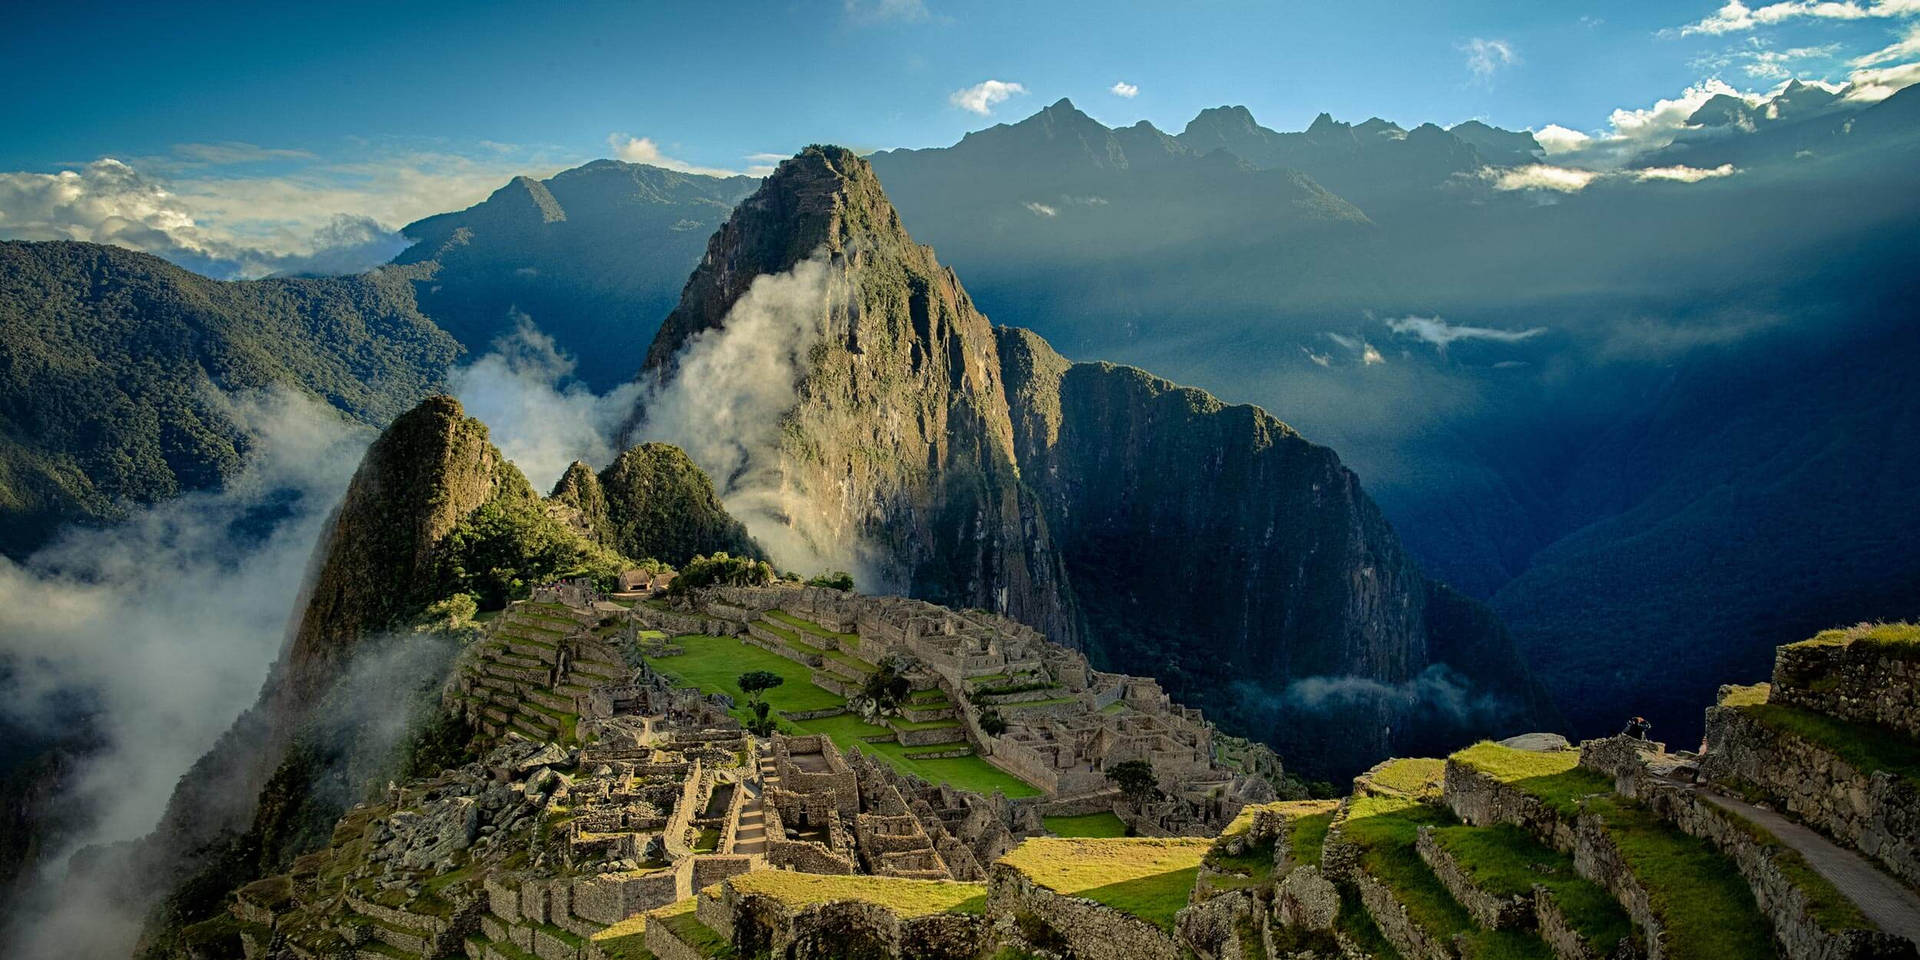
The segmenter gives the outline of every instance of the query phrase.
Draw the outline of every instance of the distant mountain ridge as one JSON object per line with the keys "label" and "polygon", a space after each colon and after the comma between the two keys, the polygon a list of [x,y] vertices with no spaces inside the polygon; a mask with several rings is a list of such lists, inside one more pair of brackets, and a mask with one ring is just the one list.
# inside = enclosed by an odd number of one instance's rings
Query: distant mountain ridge
{"label": "distant mountain ridge", "polygon": [[431,269],[417,283],[421,308],[476,356],[488,352],[494,340],[515,333],[521,314],[575,357],[575,375],[599,391],[621,382],[676,299],[708,236],[758,181],[750,176],[716,177],[611,160],[598,160],[542,180],[519,176],[474,207],[421,219],[401,229],[415,243],[393,261]]}

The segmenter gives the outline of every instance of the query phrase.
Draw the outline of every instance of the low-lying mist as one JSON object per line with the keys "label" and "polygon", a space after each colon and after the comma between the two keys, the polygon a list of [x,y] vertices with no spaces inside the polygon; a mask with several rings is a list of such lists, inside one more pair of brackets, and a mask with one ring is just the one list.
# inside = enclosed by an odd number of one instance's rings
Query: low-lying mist
{"label": "low-lying mist", "polygon": [[66,811],[70,832],[49,838],[28,898],[61,881],[68,857],[79,847],[136,839],[151,831],[178,779],[253,702],[283,642],[292,608],[320,531],[342,494],[372,433],[348,423],[330,408],[302,396],[270,391],[221,399],[254,448],[246,470],[219,491],[192,493],[138,512],[112,528],[71,530],[21,564],[0,558],[0,655],[11,667],[0,704],[10,720],[56,739],[83,725],[97,741],[54,802]]}

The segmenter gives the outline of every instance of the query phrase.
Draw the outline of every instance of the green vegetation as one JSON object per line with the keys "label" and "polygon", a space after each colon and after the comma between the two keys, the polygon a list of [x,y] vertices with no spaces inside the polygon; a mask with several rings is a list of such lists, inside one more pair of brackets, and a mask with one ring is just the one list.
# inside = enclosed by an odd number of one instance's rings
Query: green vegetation
{"label": "green vegetation", "polygon": [[1453,754],[1450,759],[1541,799],[1564,817],[1577,813],[1582,797],[1612,794],[1612,781],[1604,775],[1578,767],[1578,750],[1542,752],[1523,751],[1484,741]]}
{"label": "green vegetation", "polygon": [[383,425],[432,391],[459,352],[459,346],[421,312],[404,271],[379,271],[361,276],[222,282],[201,277],[146,254],[98,244],[0,242],[0,428],[0,553],[23,558],[65,522],[111,522],[125,517],[127,508],[217,486],[239,474],[251,451],[248,404],[230,405],[216,393],[279,389],[331,406],[348,422]]}
{"label": "green vegetation", "polygon": [[1863,774],[1884,771],[1920,786],[1920,743],[1882,727],[1843,719],[1786,704],[1764,703],[1738,708],[1761,724],[1805,741],[1834,755]]}
{"label": "green vegetation", "polygon": [[761,586],[772,583],[776,578],[773,567],[765,561],[743,556],[735,556],[723,551],[707,556],[696,556],[683,565],[669,590],[675,593],[683,593],[690,589],[718,585],[743,586]]}
{"label": "green vegetation", "polygon": [[1208,838],[1134,838],[1108,839],[1031,838],[1003,857],[1001,861],[1023,872],[1032,882],[1061,894],[1087,898],[1132,915],[1171,932],[1175,914],[1187,905],[1199,867],[1214,842]]}
{"label": "green vegetation", "polygon": [[1772,956],[1773,948],[1766,919],[1759,911],[1750,889],[1735,867],[1705,840],[1688,836],[1641,805],[1614,795],[1590,798],[1585,810],[1598,816],[1636,878],[1649,892],[1653,911],[1661,919],[1669,935],[1668,957],[1678,960],[1724,960]]}
{"label": "green vegetation", "polygon": [[1808,639],[1788,646],[1799,647],[1846,645],[1869,646],[1888,652],[1895,652],[1903,655],[1920,656],[1920,624],[1901,622],[1887,623],[1861,623],[1850,627],[1825,630]]}
{"label": "green vegetation", "polygon": [[1765,683],[1750,685],[1731,685],[1725,688],[1718,702],[1718,706],[1733,707],[1752,706],[1768,702],[1770,695],[1770,685]]}
{"label": "green vegetation", "polygon": [[721,836],[721,831],[715,828],[701,828],[695,842],[691,845],[694,853],[712,853],[717,849]]}
{"label": "green vegetation", "polygon": [[1450,855],[1476,886],[1499,897],[1529,896],[1535,883],[1546,885],[1572,927],[1602,955],[1611,955],[1615,945],[1632,934],[1631,920],[1607,891],[1574,873],[1572,859],[1543,845],[1524,829],[1501,823],[1487,828],[1459,826],[1439,827],[1434,832],[1435,842]]}
{"label": "green vegetation", "polygon": [[1068,838],[1114,838],[1127,836],[1129,831],[1126,823],[1110,811],[1072,816],[1051,816],[1042,818],[1045,829],[1056,836]]}
{"label": "green vegetation", "polygon": [[852,576],[845,571],[836,570],[829,574],[818,575],[808,580],[807,584],[811,586],[830,588],[846,592],[853,592],[855,585]]}
{"label": "green vegetation", "polygon": [[766,556],[738,521],[726,512],[707,477],[679,447],[651,441],[626,450],[596,477],[584,470],[563,479],[554,494],[578,506],[599,541],[631,557],[653,557],[681,567],[702,555],[760,561]]}
{"label": "green vegetation", "polygon": [[1107,767],[1106,777],[1118,787],[1125,798],[1137,808],[1160,798],[1162,794],[1157,785],[1157,778],[1150,763],[1143,760],[1129,760]]}
{"label": "green vegetation", "polygon": [[1297,863],[1318,867],[1321,862],[1324,842],[1336,812],[1329,810],[1324,812],[1309,814],[1292,818],[1289,824],[1289,845],[1290,855]]}
{"label": "green vegetation", "polygon": [[585,575],[606,588],[630,561],[585,539],[553,518],[539,500],[529,495],[493,497],[459,522],[443,541],[443,591],[475,595],[481,606],[497,609],[511,600],[524,597],[532,585],[563,577]]}
{"label": "green vegetation", "polygon": [[[673,656],[649,659],[652,666],[678,683],[711,692],[734,693],[734,681],[742,671],[766,670],[786,678],[783,684],[766,692],[764,699],[775,712],[808,712],[845,707],[845,699],[812,683],[808,667],[734,638],[687,634],[673,639],[685,652]],[[995,789],[1012,798],[1038,795],[1040,790],[975,755],[950,758],[915,757],[898,742],[866,743],[865,737],[893,738],[892,730],[868,723],[852,713],[802,721],[778,720],[778,727],[789,732],[827,734],[843,751],[854,747],[884,758],[900,771],[933,782],[990,795]],[[737,705],[734,713],[744,722],[753,717],[748,706]]]}
{"label": "green vegetation", "polygon": [[1336,928],[1354,941],[1364,955],[1380,960],[1401,960],[1401,956],[1373,922],[1365,907],[1351,886],[1341,888],[1339,909],[1336,918]]}
{"label": "green vegetation", "polygon": [[1248,845],[1240,854],[1229,853],[1218,843],[1209,851],[1204,860],[1207,866],[1225,876],[1215,876],[1211,878],[1214,889],[1264,888],[1269,884],[1275,865],[1275,851],[1273,842],[1269,840],[1262,843]]}
{"label": "green vegetation", "polygon": [[1340,823],[1340,834],[1360,847],[1363,872],[1390,888],[1413,922],[1440,942],[1458,941],[1464,956],[1473,960],[1544,960],[1552,955],[1545,943],[1529,932],[1512,930],[1491,931],[1477,925],[1467,910],[1459,905],[1419,856],[1415,848],[1419,827],[1450,825],[1452,817],[1438,807],[1398,797],[1363,797],[1354,799],[1346,819]]}
{"label": "green vegetation", "polygon": [[836,632],[828,630],[823,626],[781,610],[772,610],[765,615],[769,618],[818,637],[836,642],[857,643],[858,639],[857,634]]}
{"label": "green vegetation", "polygon": [[735,955],[732,945],[717,933],[700,922],[695,914],[690,910],[685,912],[656,914],[652,921],[665,927],[678,939],[703,957],[724,960]]}
{"label": "green vegetation", "polygon": [[877,876],[833,876],[781,871],[761,870],[738,875],[727,881],[737,892],[759,894],[773,898],[797,910],[813,904],[842,900],[855,900],[880,905],[903,917],[923,916],[940,913],[983,913],[986,901],[985,884],[948,881],[929,881]]}
{"label": "green vegetation", "polygon": [[1362,777],[1371,788],[1415,798],[1436,798],[1440,795],[1445,766],[1445,760],[1430,758],[1401,758],[1384,762]]}

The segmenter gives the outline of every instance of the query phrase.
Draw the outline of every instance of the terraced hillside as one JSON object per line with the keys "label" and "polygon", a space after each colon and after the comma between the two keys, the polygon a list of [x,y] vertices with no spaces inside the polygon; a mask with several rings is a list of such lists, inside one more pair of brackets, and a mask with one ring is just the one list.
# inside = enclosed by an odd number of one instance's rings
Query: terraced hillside
{"label": "terraced hillside", "polygon": [[[1780,649],[1772,684],[1728,688],[1708,714],[1709,743],[1702,754],[1621,736],[1572,745],[1549,733],[1474,744],[1447,757],[1386,760],[1355,779],[1348,798],[1237,804],[1214,835],[1165,835],[1147,800],[1042,797],[985,797],[925,778],[904,733],[959,717],[972,751],[998,747],[972,727],[973,698],[1026,685],[1037,703],[1086,693],[1021,660],[955,658],[951,674],[919,666],[898,699],[920,719],[872,723],[846,712],[902,654],[880,638],[888,614],[915,611],[898,641],[932,656],[970,620],[910,601],[832,596],[801,587],[715,589],[692,601],[617,603],[564,583],[507,608],[471,648],[446,699],[472,723],[484,759],[388,789],[342,818],[327,846],[234,893],[227,915],[188,929],[182,945],[195,957],[391,960],[688,960],[777,957],[793,960],[1360,960],[1918,960],[1920,897],[1907,881],[1920,850],[1911,673],[1920,662],[1920,630],[1902,625],[1853,628]],[[785,679],[768,694],[793,732],[759,739],[742,728],[743,707],[721,696],[733,676],[765,667]],[[1007,776],[980,753],[937,759]]]}

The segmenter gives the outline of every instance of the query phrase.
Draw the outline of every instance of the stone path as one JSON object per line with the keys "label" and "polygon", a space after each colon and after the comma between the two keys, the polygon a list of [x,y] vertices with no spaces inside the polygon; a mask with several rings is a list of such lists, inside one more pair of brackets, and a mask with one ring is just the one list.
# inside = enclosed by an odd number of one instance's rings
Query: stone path
{"label": "stone path", "polygon": [[1861,912],[1884,931],[1920,944],[1920,896],[1874,866],[1862,855],[1837,845],[1815,831],[1776,812],[1707,790],[1700,790],[1699,797],[1758,824],[1804,857],[1811,866],[1858,906]]}
{"label": "stone path", "polygon": [[779,783],[771,757],[761,757],[759,767],[760,776],[758,783],[750,781],[742,785],[748,792],[748,798],[742,806],[736,828],[733,852],[737,854],[754,855],[764,855],[767,850],[767,835],[765,818],[764,793],[767,787]]}

